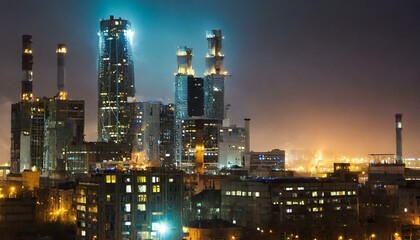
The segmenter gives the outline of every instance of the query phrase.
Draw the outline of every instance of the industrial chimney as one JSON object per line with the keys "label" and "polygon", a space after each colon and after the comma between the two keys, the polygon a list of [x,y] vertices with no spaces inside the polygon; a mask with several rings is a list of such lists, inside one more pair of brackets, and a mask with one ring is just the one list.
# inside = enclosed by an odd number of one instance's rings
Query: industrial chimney
{"label": "industrial chimney", "polygon": [[23,76],[21,90],[21,101],[29,101],[33,100],[33,88],[32,83],[33,77],[32,64],[33,66],[32,44],[32,36],[30,35],[23,35],[22,38],[22,70]]}
{"label": "industrial chimney", "polygon": [[397,113],[396,115],[395,113],[396,131],[396,162],[397,164],[401,164],[403,163],[402,158],[402,115],[401,113]]}
{"label": "industrial chimney", "polygon": [[65,61],[65,56],[67,52],[67,47],[66,49],[65,44],[58,44],[58,46],[56,50],[57,56],[57,80],[58,96],[60,100],[66,100],[67,98],[67,92],[65,89],[66,76]]}
{"label": "industrial chimney", "polygon": [[245,153],[249,153],[250,151],[250,120],[252,119],[246,118],[244,119],[245,123],[245,129],[246,133],[245,142]]}

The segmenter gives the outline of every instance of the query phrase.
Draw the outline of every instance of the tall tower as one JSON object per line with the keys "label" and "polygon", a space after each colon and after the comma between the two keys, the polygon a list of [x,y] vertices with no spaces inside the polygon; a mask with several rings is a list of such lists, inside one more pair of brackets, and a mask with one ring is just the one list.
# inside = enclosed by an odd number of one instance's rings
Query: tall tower
{"label": "tall tower", "polygon": [[98,135],[98,140],[100,141],[131,144],[129,134],[129,130],[132,119],[130,112],[131,107],[126,103],[131,102],[135,95],[134,72],[132,54],[132,40],[133,34],[130,21],[122,19],[115,19],[112,15],[109,19],[100,21],[99,44],[100,44],[98,66]]}
{"label": "tall tower", "polygon": [[189,79],[194,79],[194,71],[192,67],[192,48],[188,48],[185,46],[181,47],[178,47],[176,52],[177,60],[177,71],[175,74],[175,159],[178,166],[181,164],[182,150],[182,121],[188,117],[188,83]]}
{"label": "tall tower", "polygon": [[30,35],[23,35],[22,38],[22,73],[23,79],[22,77],[21,96],[21,101],[23,102],[32,101],[33,99],[33,94],[32,90],[33,88],[32,83],[33,77],[32,64],[33,66],[32,44],[32,36]]}
{"label": "tall tower", "polygon": [[206,117],[215,119],[224,120],[224,83],[225,77],[227,73],[224,69],[223,64],[224,56],[222,53],[222,42],[223,38],[221,30],[212,30],[207,32],[208,50],[206,58],[206,70],[204,80],[204,110]]}
{"label": "tall tower", "polygon": [[397,113],[396,115],[395,113],[396,131],[396,162],[397,164],[401,164],[403,163],[402,158],[402,115],[401,113]]}

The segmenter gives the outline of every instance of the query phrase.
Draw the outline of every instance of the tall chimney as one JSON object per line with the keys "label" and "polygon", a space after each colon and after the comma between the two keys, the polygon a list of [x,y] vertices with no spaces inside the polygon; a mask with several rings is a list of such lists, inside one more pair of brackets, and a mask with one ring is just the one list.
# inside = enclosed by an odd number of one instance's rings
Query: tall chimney
{"label": "tall chimney", "polygon": [[33,88],[32,83],[33,77],[32,64],[33,66],[32,44],[32,36],[30,35],[23,35],[22,38],[22,69],[23,77],[22,75],[21,96],[21,101],[29,101],[33,100]]}
{"label": "tall chimney", "polygon": [[58,44],[56,51],[57,55],[57,84],[59,99],[63,100],[67,99],[67,93],[65,89],[66,76],[65,61],[65,56],[67,52],[67,47],[66,49],[65,44]]}
{"label": "tall chimney", "polygon": [[395,113],[396,131],[396,162],[397,164],[401,164],[403,163],[402,158],[402,115],[401,113],[397,113],[396,115]]}
{"label": "tall chimney", "polygon": [[250,120],[252,119],[246,118],[244,119],[245,123],[245,129],[246,133],[245,142],[245,153],[249,153],[250,151]]}

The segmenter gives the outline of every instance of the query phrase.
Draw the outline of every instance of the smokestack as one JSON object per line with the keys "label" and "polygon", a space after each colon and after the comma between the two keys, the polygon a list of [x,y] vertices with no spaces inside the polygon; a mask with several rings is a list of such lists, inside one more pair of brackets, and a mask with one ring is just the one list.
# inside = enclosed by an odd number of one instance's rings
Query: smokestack
{"label": "smokestack", "polygon": [[250,120],[252,119],[246,118],[244,119],[245,123],[245,129],[246,133],[245,142],[245,153],[249,153],[250,151]]}
{"label": "smokestack", "polygon": [[395,113],[396,131],[396,162],[397,164],[401,164],[403,163],[402,158],[402,115],[401,113],[397,113],[396,115]]}
{"label": "smokestack", "polygon": [[65,62],[65,58],[67,51],[67,47],[66,49],[65,44],[58,44],[56,51],[57,55],[57,84],[59,99],[63,100],[67,99],[67,93],[65,89],[66,75]]}
{"label": "smokestack", "polygon": [[21,90],[21,101],[29,101],[33,100],[33,88],[32,83],[33,77],[32,64],[33,66],[32,44],[32,36],[30,35],[23,35],[22,38],[22,72],[23,74]]}

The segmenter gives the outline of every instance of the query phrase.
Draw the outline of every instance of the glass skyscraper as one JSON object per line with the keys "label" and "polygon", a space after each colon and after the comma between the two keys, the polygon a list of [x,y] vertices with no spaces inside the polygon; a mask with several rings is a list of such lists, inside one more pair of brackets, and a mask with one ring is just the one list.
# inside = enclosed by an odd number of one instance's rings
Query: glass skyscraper
{"label": "glass skyscraper", "polygon": [[133,34],[130,21],[122,19],[115,19],[112,15],[109,19],[100,21],[99,43],[98,80],[98,141],[121,143],[126,143],[131,144],[132,138],[129,130],[132,119],[131,108],[130,104],[133,100],[135,95],[134,78],[134,72],[132,54],[132,40]]}
{"label": "glass skyscraper", "polygon": [[212,119],[216,119],[223,120],[224,118],[224,83],[225,77],[227,73],[224,69],[223,64],[224,56],[222,53],[222,40],[223,38],[221,30],[212,30],[207,32],[208,50],[206,58],[206,70],[204,78],[204,110],[205,116]]}

